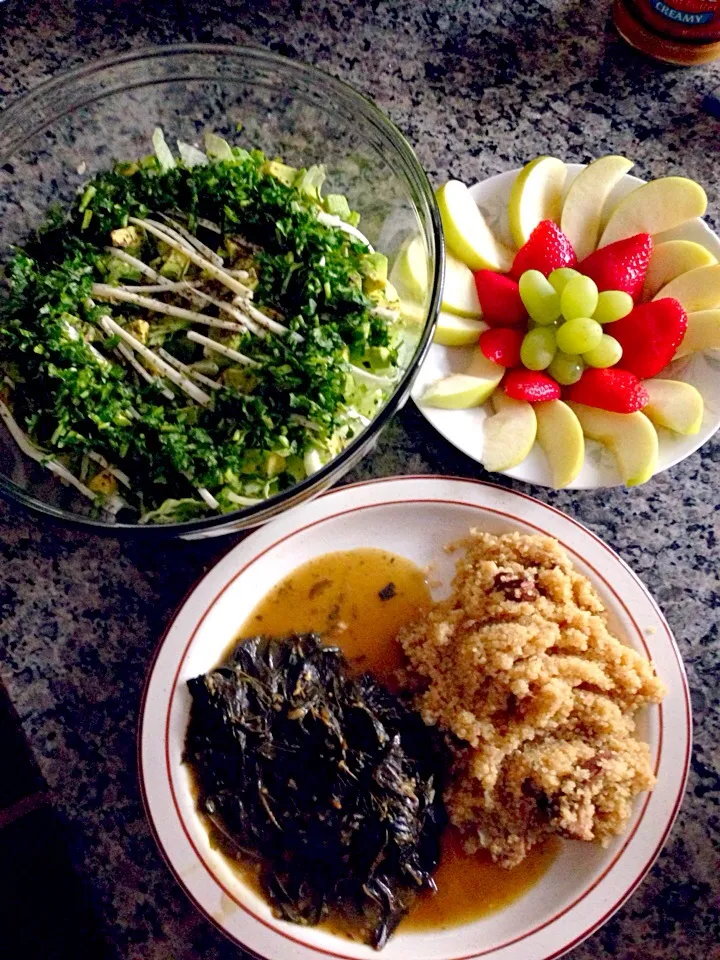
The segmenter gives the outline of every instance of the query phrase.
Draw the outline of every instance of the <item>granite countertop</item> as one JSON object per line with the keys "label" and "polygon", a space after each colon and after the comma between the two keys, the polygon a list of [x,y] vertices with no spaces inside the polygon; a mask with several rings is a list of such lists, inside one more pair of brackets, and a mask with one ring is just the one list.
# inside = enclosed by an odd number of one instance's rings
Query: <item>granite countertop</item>
{"label": "granite countertop", "polygon": [[[579,162],[609,151],[634,157],[641,177],[679,170],[708,186],[711,214],[720,213],[717,179],[719,122],[699,110],[702,97],[720,83],[720,68],[668,69],[639,57],[616,38],[610,23],[610,4],[563,0],[522,3],[418,0],[274,0],[264,3],[158,1],[0,2],[0,106],[54,73],[102,55],[142,45],[183,40],[253,43],[321,66],[371,95],[407,135],[435,183],[452,175],[471,182],[545,152]],[[141,686],[156,642],[187,589],[235,540],[137,546],[56,528],[2,502],[0,509],[0,673],[67,837],[70,864],[84,891],[102,946],[78,947],[77,956],[151,960],[236,958],[240,953],[195,911],[171,876],[156,849],[143,814],[136,777],[135,735]],[[651,875],[617,915],[570,956],[575,960],[614,956],[626,960],[720,958],[720,724],[717,545],[720,441],[716,440],[640,489],[558,493],[517,485],[581,521],[611,545],[647,583],[675,631],[687,668],[695,713],[695,741],[689,789],[677,825]],[[377,449],[350,478],[428,472],[483,476],[479,467],[452,450],[409,405],[384,433]]]}

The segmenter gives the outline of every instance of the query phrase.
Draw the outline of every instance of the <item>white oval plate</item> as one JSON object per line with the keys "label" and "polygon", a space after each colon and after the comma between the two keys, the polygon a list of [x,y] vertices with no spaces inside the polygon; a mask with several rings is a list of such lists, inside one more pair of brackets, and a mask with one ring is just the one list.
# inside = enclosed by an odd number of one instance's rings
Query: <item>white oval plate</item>
{"label": "white oval plate", "polygon": [[156,653],[145,691],[139,735],[139,774],[148,817],[168,865],[195,905],[231,939],[267,960],[361,960],[379,956],[373,950],[318,929],[300,927],[275,919],[268,905],[233,874],[222,857],[212,850],[194,807],[182,755],[189,710],[186,680],[214,667],[256,602],[285,575],[307,560],[330,551],[371,546],[393,551],[422,566],[433,563],[433,576],[449,583],[454,561],[443,552],[444,545],[465,535],[472,526],[498,533],[513,530],[549,533],[565,545],[578,569],[592,579],[608,609],[611,628],[653,659],[670,692],[661,707],[645,711],[639,729],[650,745],[659,783],[654,791],[639,798],[627,833],[606,849],[568,841],[545,877],[515,904],[475,922],[432,933],[398,933],[381,953],[386,960],[551,960],[572,948],[608,919],[632,893],[659,854],[679,808],[687,776],[691,738],[689,695],[681,659],[666,621],[640,581],[604,543],[572,519],[524,495],[468,479],[400,477],[342,488],[300,507],[247,537],[212,569],[183,604]]}
{"label": "white oval plate", "polygon": [[[482,462],[483,424],[490,411],[489,405],[456,411],[439,409],[422,404],[419,400],[429,383],[449,374],[466,370],[476,347],[450,348],[433,343],[415,380],[412,396],[421,413],[445,439],[478,463]],[[720,427],[720,350],[678,360],[663,371],[663,377],[686,381],[698,389],[705,400],[705,411],[700,431],[692,436],[683,437],[662,428],[658,430],[659,442],[657,474],[680,462],[702,446]],[[471,187],[470,191],[496,236],[512,248],[507,212],[510,189],[519,170],[512,170],[494,176]],[[603,446],[593,441],[587,441],[584,465],[570,488],[583,489],[623,485],[613,457]],[[704,246],[720,261],[720,238],[699,218],[673,230],[656,235],[656,242],[672,239],[692,240]],[[530,454],[521,464],[505,473],[509,477],[537,485],[552,487],[551,472],[543,451],[535,444]],[[607,211],[622,197],[646,181],[626,174],[612,192],[606,205]],[[566,190],[585,165],[569,163]]]}

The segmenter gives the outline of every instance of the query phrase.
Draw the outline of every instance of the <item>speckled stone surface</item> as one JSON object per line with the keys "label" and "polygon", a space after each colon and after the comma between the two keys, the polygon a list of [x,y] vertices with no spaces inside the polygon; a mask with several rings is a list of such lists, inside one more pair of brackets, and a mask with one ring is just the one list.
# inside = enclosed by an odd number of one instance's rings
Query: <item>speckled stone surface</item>
{"label": "speckled stone surface", "polygon": [[[718,122],[700,111],[701,98],[720,82],[720,69],[675,70],[652,64],[626,48],[612,33],[608,3],[554,0],[516,4],[462,0],[232,3],[130,2],[11,2],[0,5],[0,106],[60,70],[130,47],[183,40],[251,42],[319,65],[370,94],[410,138],[434,182],[453,175],[471,182],[543,152],[580,162],[605,151],[633,156],[641,177],[681,171],[708,186],[711,212],[717,217]],[[144,820],[136,776],[135,736],[141,687],[157,639],[189,586],[235,541],[137,546],[51,527],[6,504],[0,504],[0,671],[70,835],[74,865],[86,884],[108,942],[108,956],[136,960],[217,960],[239,956],[239,952],[196,912],[167,872]],[[530,492],[582,521],[617,550],[652,590],[678,638],[692,688],[696,728],[691,780],[680,819],[663,854],[642,887],[604,928],[572,953],[573,960],[617,957],[626,960],[720,959],[720,670],[718,554],[719,444],[718,440],[641,489],[580,493]],[[481,469],[448,447],[410,406],[387,430],[374,454],[355,472],[357,477],[429,472],[482,475]]]}

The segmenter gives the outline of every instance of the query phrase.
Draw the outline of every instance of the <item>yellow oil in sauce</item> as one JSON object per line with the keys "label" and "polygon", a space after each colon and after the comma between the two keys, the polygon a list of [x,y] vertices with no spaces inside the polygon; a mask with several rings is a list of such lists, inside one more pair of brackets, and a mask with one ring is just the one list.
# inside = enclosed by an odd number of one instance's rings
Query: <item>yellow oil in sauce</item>
{"label": "yellow oil in sauce", "polygon": [[[399,629],[430,604],[431,599],[425,573],[409,560],[382,550],[365,548],[326,554],[312,560],[293,571],[261,599],[242,626],[235,641],[261,634],[280,637],[296,632],[319,632],[326,643],[340,646],[355,671],[369,671],[388,686],[396,688],[395,671],[403,665],[403,652],[396,638]],[[441,861],[435,875],[437,894],[423,893],[399,929],[406,932],[444,929],[472,921],[511,904],[537,882],[550,867],[559,849],[559,840],[537,846],[519,866],[509,871],[494,864],[487,853],[466,854],[457,830],[449,828],[443,836]],[[232,862],[243,879],[258,891],[257,866]],[[327,925],[334,933],[344,933],[334,924]]]}

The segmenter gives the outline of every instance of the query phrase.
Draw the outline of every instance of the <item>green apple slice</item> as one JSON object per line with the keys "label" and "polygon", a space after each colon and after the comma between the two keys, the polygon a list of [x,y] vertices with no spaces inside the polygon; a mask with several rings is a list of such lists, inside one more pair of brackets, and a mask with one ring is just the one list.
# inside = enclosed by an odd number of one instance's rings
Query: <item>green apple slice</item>
{"label": "green apple slice", "polygon": [[531,451],[536,438],[537,424],[533,405],[525,401],[509,398],[501,390],[493,395],[493,406],[498,411],[484,422],[482,464],[488,472],[499,472],[508,470],[522,463]]}
{"label": "green apple slice", "polygon": [[582,467],[584,460],[584,436],[579,420],[571,408],[561,400],[552,400],[534,404],[537,421],[537,441],[548,459],[553,479],[553,486],[557,489],[566,487],[576,478]]}
{"label": "green apple slice", "polygon": [[505,368],[487,359],[477,350],[466,373],[454,373],[430,385],[423,394],[421,402],[431,406],[447,409],[463,409],[482,405],[491,395],[501,381]]}
{"label": "green apple slice", "polygon": [[655,425],[664,427],[682,435],[692,435],[698,432],[702,423],[704,408],[703,398],[698,390],[690,384],[680,381],[661,379],[650,379],[642,383],[650,398],[649,403],[643,408],[643,412]]}
{"label": "green apple slice", "polygon": [[406,293],[409,298],[422,302],[426,299],[428,288],[428,259],[423,240],[419,235],[404,243],[391,272],[391,281],[399,286]]}
{"label": "green apple slice", "polygon": [[516,177],[511,189],[508,212],[510,229],[514,241],[518,248],[523,246],[538,223],[548,219],[559,223],[561,217],[563,189],[567,173],[566,164],[559,159],[542,155],[524,166]]}
{"label": "green apple slice", "polygon": [[466,186],[461,181],[451,180],[439,189],[436,195],[445,235],[446,244],[452,253],[473,270],[488,269],[500,272],[508,272],[512,264],[513,256],[512,252],[496,240]]}
{"label": "green apple slice", "polygon": [[673,228],[693,218],[703,216],[707,207],[707,197],[702,187],[691,179],[680,177],[666,177],[651,181],[631,192],[614,207],[600,240],[599,247],[642,233],[656,234]]}
{"label": "green apple slice", "polygon": [[446,251],[442,309],[461,316],[479,319],[482,312],[472,271],[465,264],[450,253]]}
{"label": "green apple slice", "polygon": [[629,487],[646,483],[653,475],[657,466],[658,450],[658,439],[656,431],[650,420],[641,411],[623,414],[588,406],[570,401],[568,405],[577,416],[585,436],[606,445],[614,455],[623,482]]}
{"label": "green apple slice", "polygon": [[688,325],[683,339],[675,355],[674,360],[696,352],[700,352],[711,349],[720,349],[720,309],[699,311],[688,314]]}
{"label": "green apple slice", "polygon": [[698,243],[686,240],[673,240],[660,243],[655,246],[651,256],[641,298],[643,302],[651,299],[664,287],[679,276],[699,268],[716,264],[717,260],[705,247]]}
{"label": "green apple slice", "polygon": [[688,313],[708,310],[720,306],[720,264],[716,264],[700,267],[682,274],[661,288],[652,299],[671,298],[677,299]]}
{"label": "green apple slice", "polygon": [[444,346],[453,347],[468,346],[477,342],[481,333],[489,327],[480,320],[455,315],[442,310],[439,315],[433,338],[434,342]]}
{"label": "green apple slice", "polygon": [[570,240],[579,262],[595,250],[600,230],[602,213],[608,197],[615,185],[633,167],[633,162],[624,157],[611,155],[598,159],[586,166],[571,184],[563,204],[560,225],[563,232]]}

